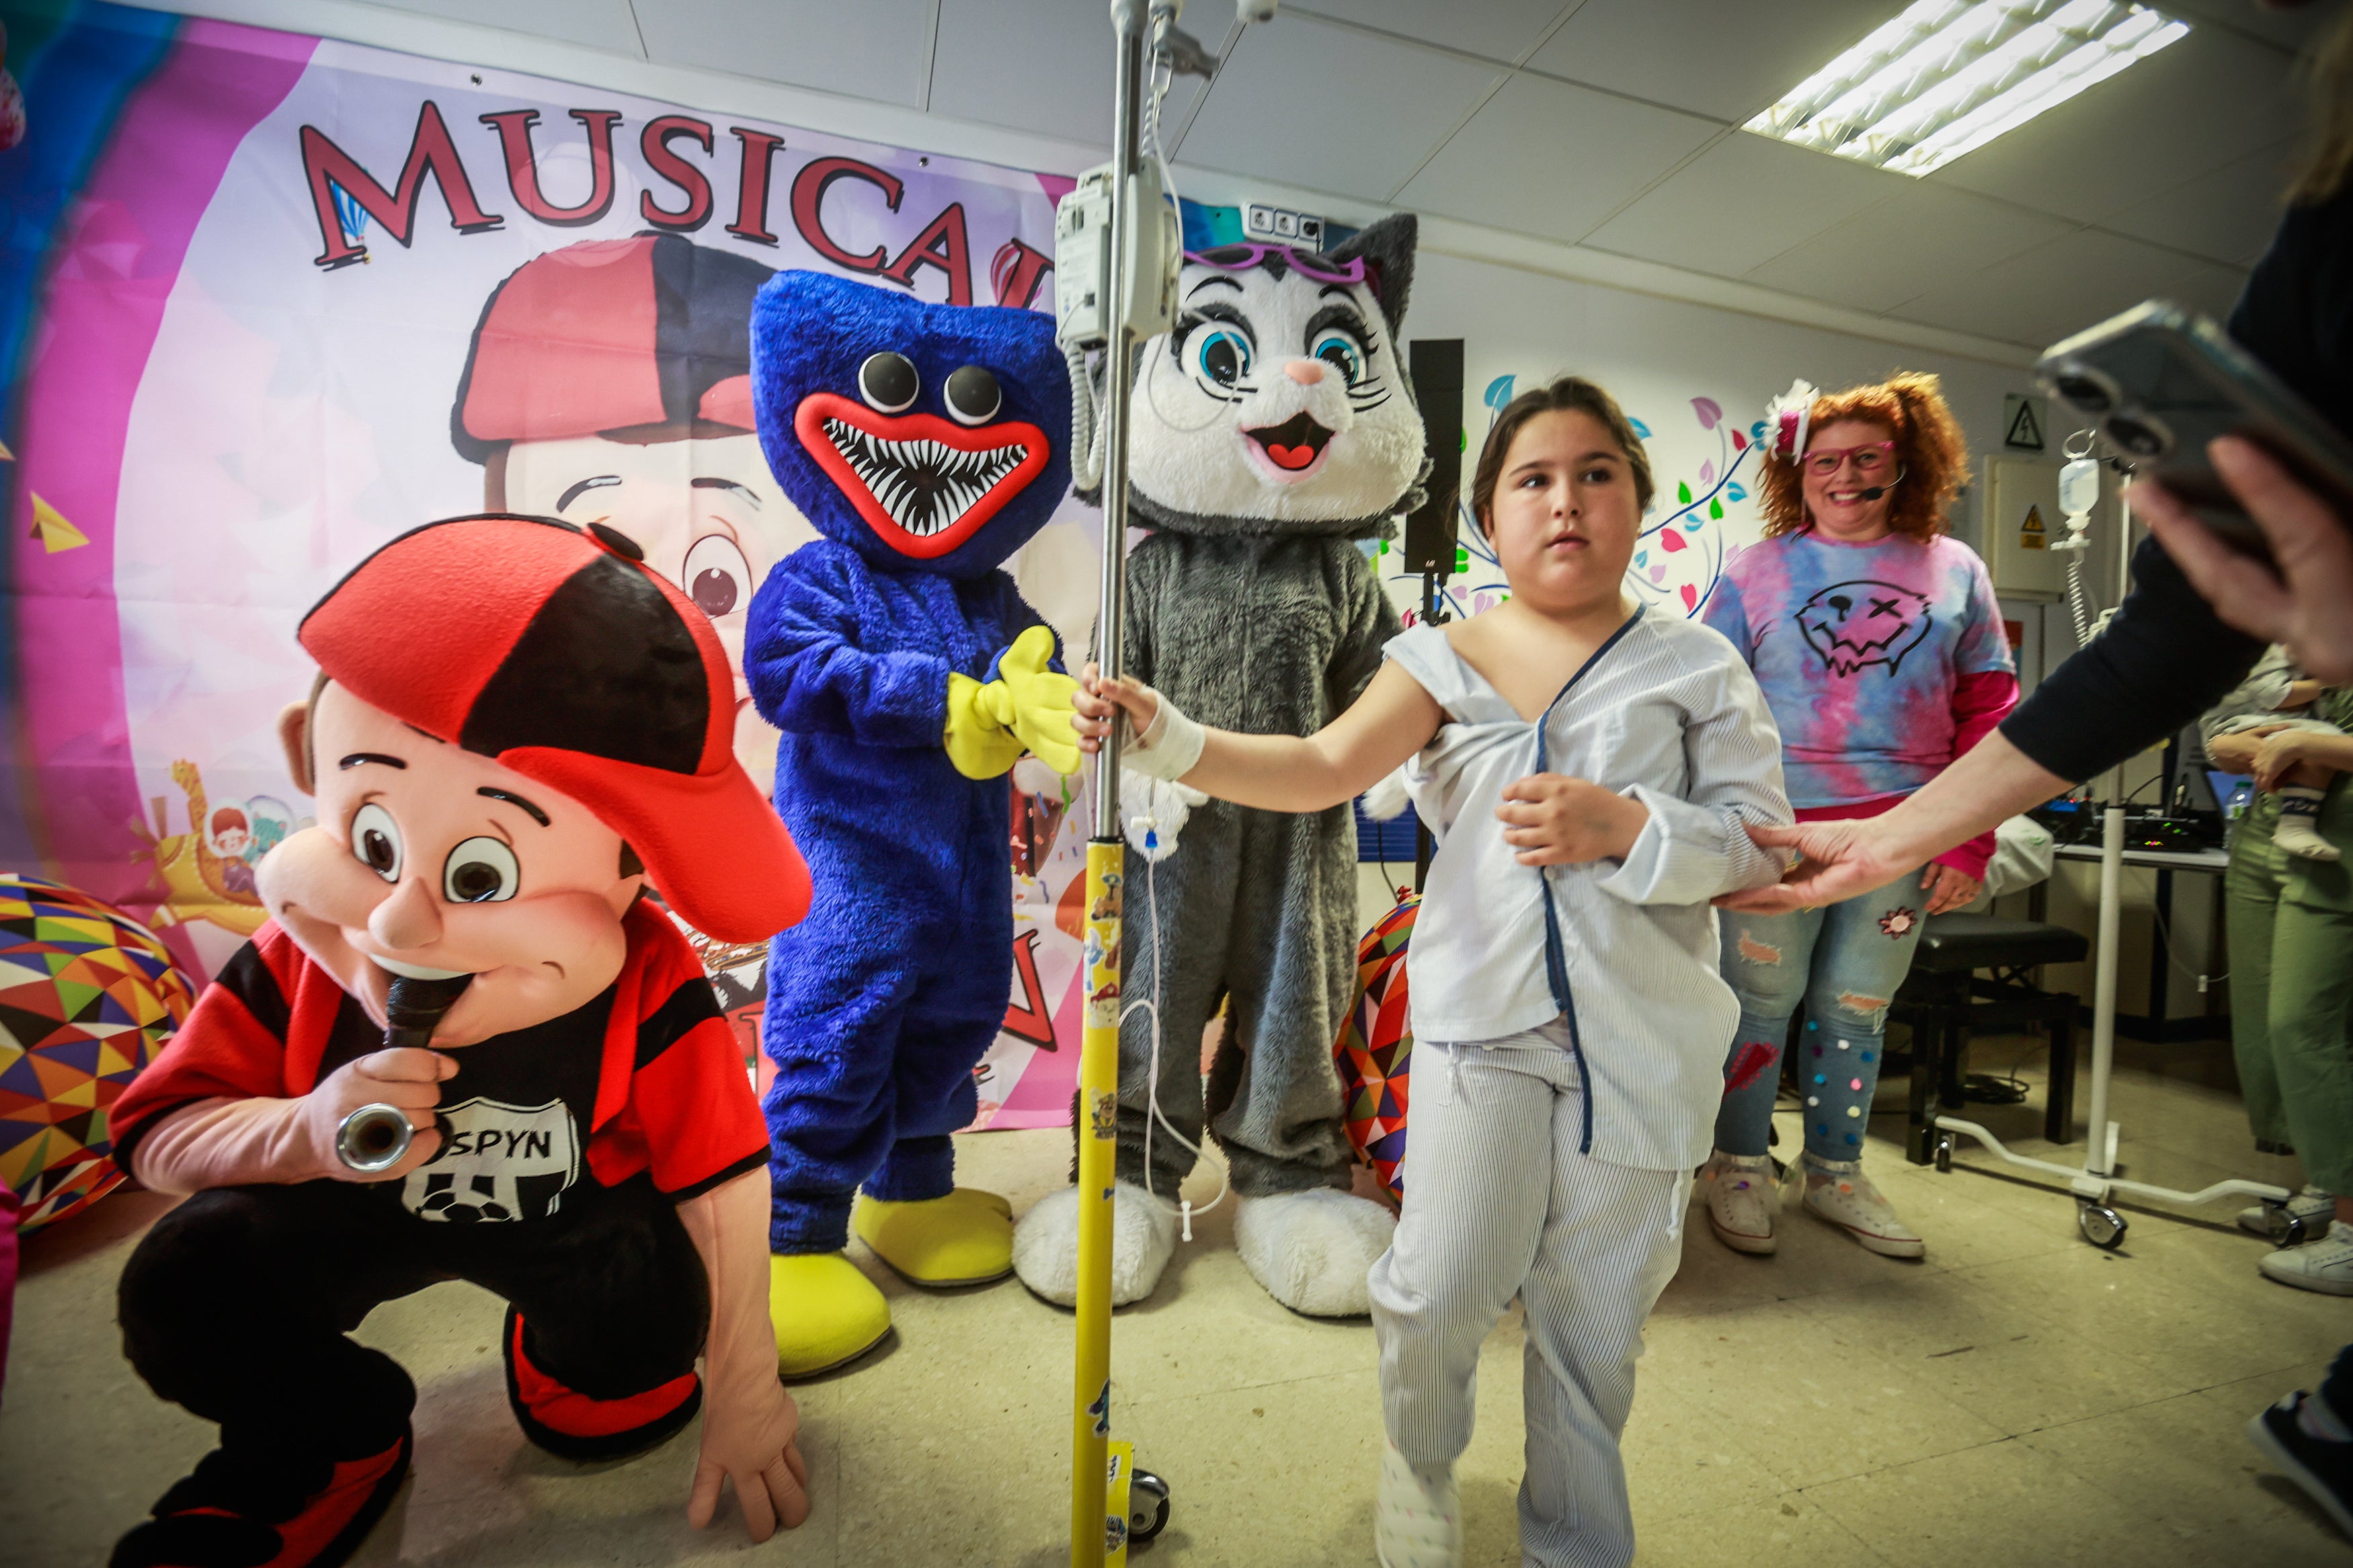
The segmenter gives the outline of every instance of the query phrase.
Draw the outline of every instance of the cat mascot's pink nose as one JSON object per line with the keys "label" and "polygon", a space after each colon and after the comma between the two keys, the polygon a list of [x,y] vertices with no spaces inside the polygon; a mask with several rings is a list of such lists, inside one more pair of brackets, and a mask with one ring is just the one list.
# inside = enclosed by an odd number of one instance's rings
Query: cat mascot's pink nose
{"label": "cat mascot's pink nose", "polygon": [[1293,381],[1303,385],[1313,385],[1320,383],[1324,374],[1325,368],[1322,361],[1314,359],[1294,359],[1285,363],[1284,373]]}

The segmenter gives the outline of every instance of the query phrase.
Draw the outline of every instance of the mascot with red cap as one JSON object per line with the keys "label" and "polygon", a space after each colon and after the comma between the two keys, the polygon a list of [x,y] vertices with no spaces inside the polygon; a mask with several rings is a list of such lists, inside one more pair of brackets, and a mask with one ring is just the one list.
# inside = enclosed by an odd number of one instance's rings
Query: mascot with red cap
{"label": "mascot with red cap", "polygon": [[295,1568],[343,1563],[386,1508],[409,1466],[415,1386],[396,1362],[347,1337],[375,1306],[450,1278],[473,1281],[510,1302],[501,1342],[511,1408],[532,1442],[566,1459],[609,1460],[658,1444],[703,1415],[689,1520],[707,1524],[729,1479],[755,1540],[807,1517],[806,1477],[767,1313],[767,1135],[737,1047],[687,942],[646,892],[722,940],[755,942],[801,918],[811,884],[791,839],[733,756],[733,675],[708,618],[613,530],[494,514],[427,525],[376,551],[308,614],[299,634],[320,675],[280,721],[291,773],[317,799],[318,826],[287,838],[258,868],[271,921],[223,969],[174,1041],[112,1109],[117,1156],[149,1188],[194,1194],[155,1224],[123,1269],[119,1303],[127,1355],[156,1394],[221,1426],[220,1445],[117,1545],[113,1568]]}

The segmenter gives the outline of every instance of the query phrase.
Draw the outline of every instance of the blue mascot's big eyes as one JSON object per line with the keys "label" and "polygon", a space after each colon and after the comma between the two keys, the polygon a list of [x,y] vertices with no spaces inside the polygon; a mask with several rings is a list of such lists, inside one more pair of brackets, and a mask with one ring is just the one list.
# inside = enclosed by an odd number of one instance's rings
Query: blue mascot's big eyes
{"label": "blue mascot's big eyes", "polygon": [[1328,329],[1317,336],[1311,347],[1312,355],[1337,369],[1346,383],[1353,386],[1361,375],[1362,350],[1351,333],[1337,329]]}
{"label": "blue mascot's big eyes", "polygon": [[899,414],[913,405],[920,391],[920,376],[913,363],[903,355],[884,350],[869,355],[860,367],[857,379],[861,398],[877,411],[887,414]]}
{"label": "blue mascot's big eyes", "polygon": [[1251,352],[1248,339],[1236,330],[1225,327],[1205,328],[1198,335],[1195,351],[1197,365],[1203,374],[1221,386],[1232,386],[1250,370]]}
{"label": "blue mascot's big eyes", "polygon": [[944,401],[951,416],[961,425],[979,426],[994,418],[1002,405],[1002,392],[996,378],[988,370],[968,364],[952,373],[944,386]]}

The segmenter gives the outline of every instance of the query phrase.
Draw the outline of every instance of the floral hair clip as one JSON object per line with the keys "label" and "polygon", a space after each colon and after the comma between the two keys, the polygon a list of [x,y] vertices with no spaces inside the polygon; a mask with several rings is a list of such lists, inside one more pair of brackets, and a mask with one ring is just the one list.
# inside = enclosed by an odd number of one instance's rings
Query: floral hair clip
{"label": "floral hair clip", "polygon": [[1820,394],[1815,385],[1800,378],[1793,380],[1789,389],[1767,404],[1765,418],[1767,455],[1793,462],[1805,448],[1812,405]]}

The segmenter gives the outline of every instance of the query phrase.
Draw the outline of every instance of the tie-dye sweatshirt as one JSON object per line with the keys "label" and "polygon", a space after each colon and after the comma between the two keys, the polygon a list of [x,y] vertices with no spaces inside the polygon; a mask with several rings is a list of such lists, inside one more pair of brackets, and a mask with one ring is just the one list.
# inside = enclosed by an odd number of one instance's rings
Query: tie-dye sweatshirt
{"label": "tie-dye sweatshirt", "polygon": [[[1801,819],[1875,816],[1927,782],[1997,725],[2018,700],[2014,668],[1989,576],[1977,554],[1957,540],[1891,536],[1864,544],[1842,543],[1809,531],[1764,540],[1734,552],[1703,613],[1706,623],[1727,637],[1752,666],[1782,735],[1788,793]],[[1937,858],[1981,879],[1991,843],[1989,836]]]}

